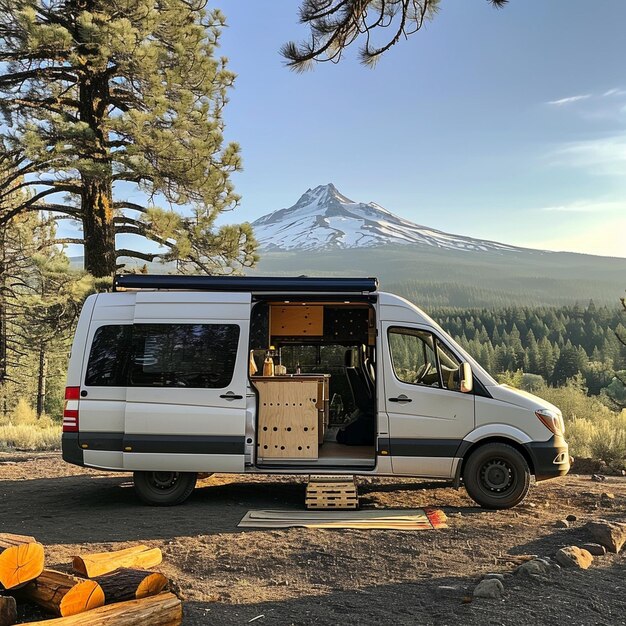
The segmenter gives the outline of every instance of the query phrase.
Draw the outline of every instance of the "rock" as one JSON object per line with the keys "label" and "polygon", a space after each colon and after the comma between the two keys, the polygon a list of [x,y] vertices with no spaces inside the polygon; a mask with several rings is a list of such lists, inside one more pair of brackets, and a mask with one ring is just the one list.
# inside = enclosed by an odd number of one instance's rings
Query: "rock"
{"label": "rock", "polygon": [[566,520],[568,519],[562,519],[555,522],[554,526],[557,528],[569,528],[569,522]]}
{"label": "rock", "polygon": [[500,573],[488,573],[483,576],[484,581],[485,580],[489,580],[494,579],[499,580],[503,582],[505,578],[504,574]]}
{"label": "rock", "polygon": [[474,597],[497,599],[501,597],[504,592],[504,587],[501,581],[497,579],[484,579],[475,588],[473,592]]}
{"label": "rock", "polygon": [[606,477],[606,476],[599,474],[593,474],[591,478],[593,481],[598,482],[603,482],[607,480]]}
{"label": "rock", "polygon": [[536,558],[526,562],[517,567],[514,573],[520,575],[544,581],[549,580],[555,568],[551,562],[545,559],[540,558]]}
{"label": "rock", "polygon": [[565,519],[569,522],[574,522],[578,520],[577,516],[573,514],[569,514]]}
{"label": "rock", "polygon": [[581,569],[587,569],[591,564],[593,560],[593,556],[586,550],[575,546],[567,546],[569,547],[562,548],[556,553],[555,560],[563,567],[577,567]]}
{"label": "rock", "polygon": [[440,598],[450,598],[459,599],[465,596],[466,592],[466,587],[459,585],[443,585],[436,588],[436,596]]}
{"label": "rock", "polygon": [[603,492],[600,497],[601,497],[601,499],[609,500],[613,500],[615,499],[615,495],[613,493],[609,492]]}
{"label": "rock", "polygon": [[604,520],[587,522],[586,528],[594,540],[602,545],[610,552],[618,553],[626,541],[626,523],[616,522],[611,522]]}
{"label": "rock", "polygon": [[586,543],[581,546],[580,545],[581,549],[587,550],[591,554],[594,556],[604,556],[607,552],[604,546],[597,543]]}

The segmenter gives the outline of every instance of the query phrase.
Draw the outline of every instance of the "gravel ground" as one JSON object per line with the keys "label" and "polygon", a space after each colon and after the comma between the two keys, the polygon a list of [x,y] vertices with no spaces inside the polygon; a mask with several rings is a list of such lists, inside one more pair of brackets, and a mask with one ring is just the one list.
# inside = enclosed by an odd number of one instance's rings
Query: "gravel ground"
{"label": "gravel ground", "polygon": [[[130,475],[90,471],[65,464],[57,453],[0,453],[0,531],[32,535],[46,545],[47,566],[67,570],[72,555],[78,552],[118,549],[140,542],[161,548],[165,557],[160,569],[175,582],[184,601],[186,626],[247,624],[265,625],[314,624],[532,624],[609,625],[626,624],[626,555],[597,557],[589,570],[564,570],[542,584],[512,575],[519,555],[553,556],[561,546],[582,544],[589,539],[583,527],[588,520],[601,518],[626,521],[626,477],[609,477],[602,484],[574,475],[534,485],[525,503],[512,510],[496,512],[476,508],[463,490],[455,491],[441,483],[402,479],[360,479],[362,506],[390,508],[440,507],[449,515],[449,528],[435,531],[331,530],[288,529],[282,530],[237,529],[237,523],[250,508],[303,508],[305,482],[300,478],[217,475],[202,481],[186,505],[172,508],[145,508],[135,499]],[[504,573],[505,595],[500,599],[471,599],[471,590],[487,572]],[[37,608],[22,603],[19,614],[23,622],[43,616]],[[578,519],[567,528],[557,529],[554,522],[572,513]],[[442,586],[461,586],[461,591],[445,591]],[[611,492],[615,498],[601,497],[603,492]]]}

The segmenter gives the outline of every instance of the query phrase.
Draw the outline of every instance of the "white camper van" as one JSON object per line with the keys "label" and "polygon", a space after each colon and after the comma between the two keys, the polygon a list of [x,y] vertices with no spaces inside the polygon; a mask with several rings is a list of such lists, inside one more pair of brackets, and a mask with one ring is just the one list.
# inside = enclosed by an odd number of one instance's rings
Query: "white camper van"
{"label": "white camper van", "polygon": [[62,447],[65,462],[106,470],[132,471],[138,496],[149,505],[181,504],[193,490],[198,473],[336,474],[422,477],[451,480],[457,488],[462,481],[472,499],[487,508],[515,507],[526,495],[533,474],[537,481],[567,474],[570,463],[561,412],[546,400],[498,383],[435,322],[407,300],[378,290],[377,279],[222,277],[129,275],[116,277],[113,292],[91,295],[85,302],[76,331],[68,373]]}

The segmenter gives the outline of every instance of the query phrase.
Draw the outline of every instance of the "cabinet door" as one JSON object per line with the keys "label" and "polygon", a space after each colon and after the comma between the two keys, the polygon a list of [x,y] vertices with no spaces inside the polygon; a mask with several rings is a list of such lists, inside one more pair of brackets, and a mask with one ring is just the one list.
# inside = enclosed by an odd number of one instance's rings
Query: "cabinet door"
{"label": "cabinet door", "polygon": [[394,473],[439,477],[451,477],[454,456],[462,440],[474,427],[474,395],[460,393],[459,372],[460,361],[441,339],[428,330],[417,327],[388,323],[384,325],[385,336],[383,362],[385,401],[385,407],[389,420],[389,449]]}

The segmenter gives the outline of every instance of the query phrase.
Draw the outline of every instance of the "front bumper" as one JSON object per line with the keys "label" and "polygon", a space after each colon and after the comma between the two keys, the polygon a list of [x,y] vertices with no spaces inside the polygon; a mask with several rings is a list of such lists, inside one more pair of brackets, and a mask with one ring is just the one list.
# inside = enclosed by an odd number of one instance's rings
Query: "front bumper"
{"label": "front bumper", "polygon": [[533,465],[536,480],[540,481],[561,476],[567,474],[570,468],[570,461],[568,445],[564,438],[559,435],[553,435],[549,440],[541,442],[531,442],[524,445],[531,458]]}

